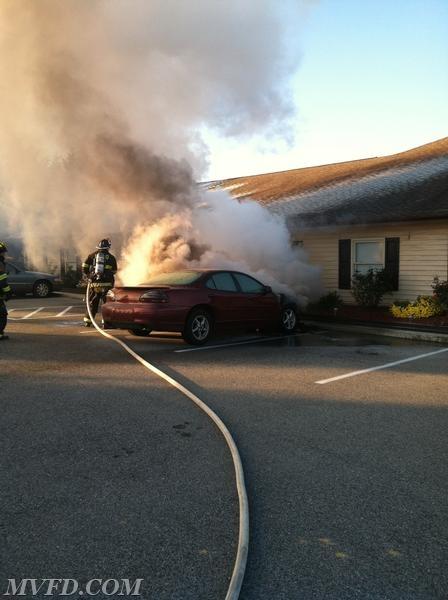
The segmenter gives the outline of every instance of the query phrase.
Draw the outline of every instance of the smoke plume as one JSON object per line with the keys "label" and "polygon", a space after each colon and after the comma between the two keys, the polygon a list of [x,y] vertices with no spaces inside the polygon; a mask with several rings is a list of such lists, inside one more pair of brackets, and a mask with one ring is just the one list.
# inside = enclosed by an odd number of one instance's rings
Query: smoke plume
{"label": "smoke plume", "polygon": [[284,133],[293,112],[288,84],[294,64],[287,58],[295,42],[288,25],[301,18],[300,4],[292,0],[278,3],[274,0],[180,2],[171,0],[2,0],[0,7],[0,110],[3,117],[0,132],[0,186],[9,232],[23,236],[28,254],[37,266],[45,256],[56,256],[61,247],[74,247],[84,256],[100,238],[119,233],[125,241],[120,278],[127,283],[144,280],[150,273],[183,265],[236,266],[306,295],[312,279],[312,270],[302,264],[305,258],[290,248],[284,223],[255,204],[238,204],[223,192],[201,193],[195,183],[207,165],[207,151],[199,134],[204,125],[231,136]]}

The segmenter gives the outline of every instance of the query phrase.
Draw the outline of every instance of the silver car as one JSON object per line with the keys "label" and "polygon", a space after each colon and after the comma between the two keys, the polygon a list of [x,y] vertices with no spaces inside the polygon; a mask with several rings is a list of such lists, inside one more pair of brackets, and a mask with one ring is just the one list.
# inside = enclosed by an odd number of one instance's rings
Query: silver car
{"label": "silver car", "polygon": [[62,289],[62,280],[55,275],[45,273],[22,270],[7,261],[6,266],[6,271],[8,275],[8,281],[13,294],[18,295],[22,295],[30,293],[37,297],[43,298],[49,296],[50,293]]}

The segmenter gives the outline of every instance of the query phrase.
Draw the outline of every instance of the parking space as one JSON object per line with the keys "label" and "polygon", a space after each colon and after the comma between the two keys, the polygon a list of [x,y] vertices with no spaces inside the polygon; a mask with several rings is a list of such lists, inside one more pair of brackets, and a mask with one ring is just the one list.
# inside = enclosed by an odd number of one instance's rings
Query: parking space
{"label": "parking space", "polygon": [[[447,452],[446,431],[448,424],[448,352],[439,345],[385,337],[320,331],[307,333],[282,340],[195,352],[173,353],[168,363],[171,374],[198,394],[205,395],[209,404],[221,415],[236,438],[242,454],[251,501],[252,539],[244,598],[324,598],[442,598],[447,583],[444,568],[446,556],[448,475],[444,458]],[[362,375],[335,380],[322,386],[318,381],[366,369]],[[281,581],[281,594],[273,583]],[[346,591],[357,589],[356,597]]]}
{"label": "parking space", "polygon": [[9,321],[15,321],[50,319],[71,319],[78,318],[83,315],[84,306],[82,302],[82,296],[72,298],[62,295],[56,294],[47,298],[41,299],[30,297],[15,297],[9,301],[7,306],[9,314]]}
{"label": "parking space", "polygon": [[[274,364],[278,361],[298,367],[307,365],[311,355],[316,356],[315,365],[317,376],[313,383],[321,385],[383,369],[420,361],[445,354],[446,350],[442,345],[434,343],[416,342],[400,338],[327,330],[323,327],[292,335],[265,336],[254,334],[217,337],[204,346],[191,346],[185,343],[180,334],[159,332],[154,332],[147,338],[136,337],[124,330],[110,330],[113,334],[129,343],[137,352],[166,361],[168,354],[174,353],[180,359],[182,355],[195,355],[194,361],[200,361],[208,355],[223,354],[223,361],[228,354],[244,361],[259,360],[259,356],[267,356]],[[47,321],[48,326],[78,328],[77,333],[92,336],[98,335],[95,330],[82,328],[82,317],[84,313],[83,297],[57,294],[49,298],[37,300],[31,297],[15,298],[8,303],[10,325],[15,322],[41,323]]]}
{"label": "parking space", "polygon": [[48,319],[73,318],[83,316],[83,305],[67,305],[52,306],[42,305],[44,306],[16,307],[8,307],[9,316],[9,320],[14,321],[37,319]]}
{"label": "parking space", "polygon": [[[448,585],[444,564],[446,555],[448,474],[446,468],[448,413],[448,349],[439,344],[329,330],[321,328],[289,336],[245,336],[216,338],[205,347],[189,347],[179,335],[156,333],[147,338],[137,338],[124,331],[111,331],[138,354],[181,383],[214,409],[230,429],[242,455],[250,500],[251,542],[248,567],[242,595],[245,599],[314,597],[346,598],[346,590],[358,589],[360,598],[439,598]],[[197,411],[131,359],[121,348],[81,325],[83,305],[78,299],[59,296],[37,302],[31,298],[14,300],[9,304],[11,323],[6,366],[14,380],[9,398],[12,411],[25,398],[30,412],[41,406],[51,415],[55,405],[54,388],[58,390],[59,411],[68,411],[59,435],[70,437],[73,420],[85,427],[84,411],[91,413],[92,427],[83,443],[98,444],[101,457],[111,440],[104,441],[106,419],[117,437],[124,426],[128,437],[113,453],[118,456],[126,448],[135,449],[135,439],[154,441],[154,449],[140,452],[141,465],[151,464],[162,440],[166,440],[166,454],[169,458],[171,434],[176,436],[186,476],[181,489],[175,486],[178,456],[153,477],[152,487],[169,482],[176,488],[172,511],[181,510],[187,488],[193,506],[199,489],[203,496],[203,469],[212,471],[222,494],[234,489],[234,479],[228,464],[222,473],[220,464],[229,459],[213,426],[195,424]],[[208,520],[207,535],[218,541],[227,525]],[[181,521],[178,533],[185,545],[191,545],[190,532]],[[145,536],[145,551],[149,556],[158,555],[150,536]],[[37,401],[28,390],[43,380],[42,395]],[[190,549],[201,560],[208,545]],[[90,462],[81,448],[75,458],[84,457],[86,471]],[[189,484],[191,465],[195,468],[195,487]],[[166,424],[161,428],[158,413],[166,411]],[[226,505],[227,515],[235,519],[230,500]],[[202,515],[216,498],[206,498]],[[209,437],[203,440],[200,427],[207,427]],[[110,394],[115,401],[115,413],[110,413]],[[134,455],[124,453],[131,469]],[[150,572],[146,577],[159,585]],[[221,569],[220,585],[226,585]]]}
{"label": "parking space", "polygon": [[[399,374],[418,372],[430,365],[441,377],[445,377],[448,358],[448,349],[439,344],[412,341],[398,338],[328,330],[322,327],[291,335],[263,336],[254,334],[220,337],[214,339],[206,345],[197,347],[186,344],[180,334],[155,332],[146,338],[135,337],[126,331],[114,330],[110,332],[124,341],[144,358],[176,370],[186,363],[190,372],[192,368],[209,369],[211,364],[218,364],[221,371],[226,371],[229,365],[234,365],[238,372],[250,371],[259,372],[264,381],[266,372],[274,380],[279,378],[293,381],[299,377],[302,384],[322,387],[347,385],[358,386],[354,379],[380,382],[379,373],[389,371]],[[59,294],[37,301],[33,298],[16,298],[8,303],[11,334],[23,332],[25,327],[44,327],[50,331],[54,329],[62,333],[66,329],[81,338],[98,336],[96,330],[84,328],[82,322],[84,307],[81,296],[67,296]],[[407,389],[405,382],[401,389]],[[398,388],[396,394],[400,396]]]}
{"label": "parking space", "polygon": [[174,367],[183,364],[203,366],[215,363],[224,369],[226,364],[234,364],[239,367],[257,370],[260,364],[265,369],[277,369],[280,376],[287,371],[293,380],[299,373],[303,381],[315,385],[327,385],[346,379],[363,376],[376,371],[401,368],[405,372],[412,370],[413,364],[418,371],[419,363],[429,362],[432,367],[440,363],[440,374],[444,375],[448,349],[439,344],[415,341],[393,337],[379,336],[327,331],[321,329],[284,336],[256,336],[252,335],[218,338],[206,345],[197,347],[185,344],[180,335],[156,333],[147,338],[136,338],[126,332],[113,330],[110,332],[124,340],[137,352],[149,360],[155,360]]}

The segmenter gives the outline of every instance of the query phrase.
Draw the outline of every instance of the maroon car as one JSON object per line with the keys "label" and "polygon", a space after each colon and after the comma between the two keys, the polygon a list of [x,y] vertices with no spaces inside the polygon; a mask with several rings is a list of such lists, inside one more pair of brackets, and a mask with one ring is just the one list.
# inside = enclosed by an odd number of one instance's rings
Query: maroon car
{"label": "maroon car", "polygon": [[157,275],[145,284],[131,287],[116,287],[108,292],[102,312],[105,327],[124,329],[137,336],[148,336],[153,330],[180,332],[188,343],[199,345],[204,344],[215,330],[231,331],[238,330],[242,331],[257,330],[271,331],[281,329],[287,333],[294,332],[298,323],[297,307],[294,301],[281,294],[274,293],[270,287],[263,284],[247,274],[226,270],[185,270]]}

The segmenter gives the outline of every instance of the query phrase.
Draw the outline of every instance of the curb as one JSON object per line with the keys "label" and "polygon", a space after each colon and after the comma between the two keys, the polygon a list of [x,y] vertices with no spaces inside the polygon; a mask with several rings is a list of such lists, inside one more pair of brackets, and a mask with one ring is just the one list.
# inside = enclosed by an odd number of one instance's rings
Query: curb
{"label": "curb", "polygon": [[448,334],[410,330],[381,327],[358,325],[347,323],[334,323],[322,321],[314,321],[304,320],[305,324],[313,327],[326,328],[332,330],[362,333],[374,335],[394,337],[419,341],[434,342],[448,345]]}

